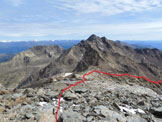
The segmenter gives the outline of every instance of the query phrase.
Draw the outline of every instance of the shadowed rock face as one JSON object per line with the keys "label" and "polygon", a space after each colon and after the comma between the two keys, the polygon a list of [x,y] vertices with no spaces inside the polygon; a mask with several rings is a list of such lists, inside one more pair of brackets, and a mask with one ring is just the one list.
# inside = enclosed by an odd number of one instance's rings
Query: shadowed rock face
{"label": "shadowed rock face", "polygon": [[111,40],[109,40],[104,37],[101,38],[95,35],[91,35],[87,40],[83,41],[82,41],[68,50],[64,51],[59,57],[52,61],[49,65],[30,76],[26,79],[21,82],[18,87],[24,87],[29,86],[33,84],[39,84],[41,80],[45,79],[43,78],[48,78],[60,73],[71,72],[82,72],[87,70],[93,66],[105,72],[111,72],[120,74],[121,73],[129,73],[135,75],[143,76],[147,77],[152,80],[157,80],[157,81],[162,79],[162,52],[157,49],[134,49],[128,46],[124,46]]}

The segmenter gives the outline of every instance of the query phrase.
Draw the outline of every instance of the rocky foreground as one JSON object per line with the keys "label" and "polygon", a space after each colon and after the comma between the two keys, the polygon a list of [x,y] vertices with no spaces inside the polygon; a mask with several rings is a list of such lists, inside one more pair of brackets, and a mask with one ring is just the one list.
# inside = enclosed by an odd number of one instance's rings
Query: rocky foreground
{"label": "rocky foreground", "polygon": [[[64,92],[61,100],[61,104],[58,116],[58,122],[161,122],[162,120],[162,94],[161,94],[152,88],[142,86],[130,81],[134,79],[131,79],[124,83],[120,83],[117,79],[115,80],[109,77],[109,78],[104,77],[94,78],[97,74],[92,75],[87,77],[87,81],[69,89]],[[75,77],[53,78],[52,81],[47,83],[40,87],[33,88],[17,89],[7,89],[1,86],[0,91],[0,122],[55,122],[55,115],[58,105],[58,100],[61,90],[76,82],[81,80],[82,74],[76,74]]]}

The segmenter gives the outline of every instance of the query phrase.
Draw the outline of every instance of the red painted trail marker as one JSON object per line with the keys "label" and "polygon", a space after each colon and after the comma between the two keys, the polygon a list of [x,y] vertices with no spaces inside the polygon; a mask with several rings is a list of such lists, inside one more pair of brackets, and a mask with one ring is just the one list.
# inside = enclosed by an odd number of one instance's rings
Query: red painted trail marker
{"label": "red painted trail marker", "polygon": [[95,72],[96,73],[104,74],[114,76],[121,76],[119,77],[124,76],[130,76],[131,77],[144,79],[152,83],[153,83],[157,84],[162,83],[162,81],[152,81],[149,79],[145,77],[141,76],[136,76],[128,74],[115,74],[107,73],[99,71],[93,70],[95,71],[92,71],[83,75],[83,80],[81,81],[79,81],[74,84],[69,85],[68,87],[63,89],[59,97],[59,101],[57,109],[55,116],[56,122],[59,122],[57,121],[57,117],[60,107],[61,97],[64,92],[65,91],[72,87],[73,86],[75,86],[86,81],[85,77],[88,75],[89,75]]}

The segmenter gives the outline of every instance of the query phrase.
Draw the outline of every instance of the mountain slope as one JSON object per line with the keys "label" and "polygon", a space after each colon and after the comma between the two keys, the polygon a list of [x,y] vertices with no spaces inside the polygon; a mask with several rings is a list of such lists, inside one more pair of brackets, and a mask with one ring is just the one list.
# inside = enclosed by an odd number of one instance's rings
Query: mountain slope
{"label": "mountain slope", "polygon": [[71,72],[80,72],[85,71],[94,67],[106,72],[111,72],[120,74],[121,73],[129,73],[133,75],[144,76],[149,78],[152,80],[158,80],[162,79],[162,52],[157,49],[134,49],[128,46],[124,46],[111,40],[109,40],[104,37],[101,38],[95,35],[91,35],[87,40],[81,42],[75,46],[74,46],[68,50],[67,50],[59,57],[51,63],[46,67],[35,73],[20,83],[18,87],[23,87],[30,86],[34,84],[38,84],[45,79],[53,76],[60,73]]}
{"label": "mountain slope", "polygon": [[0,82],[7,87],[15,87],[17,84],[18,83],[26,77],[30,76],[33,72],[40,71],[38,70],[46,66],[53,60],[60,56],[64,50],[64,49],[58,46],[37,46],[32,48],[31,48],[28,50],[20,53],[16,55],[9,61],[4,63],[0,63]]}

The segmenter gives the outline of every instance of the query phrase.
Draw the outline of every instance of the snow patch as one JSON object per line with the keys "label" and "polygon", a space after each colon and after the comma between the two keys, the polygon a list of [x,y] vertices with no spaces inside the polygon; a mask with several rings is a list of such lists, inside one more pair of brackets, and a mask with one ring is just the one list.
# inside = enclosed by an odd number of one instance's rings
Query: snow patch
{"label": "snow patch", "polygon": [[72,107],[75,107],[80,105],[73,104]]}
{"label": "snow patch", "polygon": [[125,112],[133,114],[142,113],[140,114],[144,114],[146,113],[142,110],[138,108],[139,109],[134,109],[129,106],[123,107],[124,106],[119,106],[121,112]]}
{"label": "snow patch", "polygon": [[65,73],[64,76],[65,77],[72,75],[72,73]]}
{"label": "snow patch", "polygon": [[53,102],[54,106],[58,106],[58,99],[54,99],[53,97]]}
{"label": "snow patch", "polygon": [[60,100],[61,101],[65,101],[62,97]]}
{"label": "snow patch", "polygon": [[146,113],[142,110],[138,108],[137,111],[139,113],[144,114]]}
{"label": "snow patch", "polygon": [[[54,99],[52,99],[53,101],[54,106],[58,106],[59,100],[59,99],[52,98]],[[61,97],[60,102],[66,101],[62,98]]]}
{"label": "snow patch", "polygon": [[60,109],[59,109],[62,114],[63,111],[63,107],[60,106]]}
{"label": "snow patch", "polygon": [[128,108],[121,106],[119,106],[121,112],[126,112],[134,114],[135,114],[137,113],[133,110],[135,109]]}
{"label": "snow patch", "polygon": [[39,105],[43,107],[45,105],[47,105],[47,102],[39,102]]}
{"label": "snow patch", "polygon": [[[52,99],[53,101],[54,106],[57,106],[58,108],[59,99],[52,98],[54,99]],[[63,112],[63,108],[60,104],[60,109],[58,110],[62,113]],[[60,102],[66,101],[62,98],[61,97]]]}

